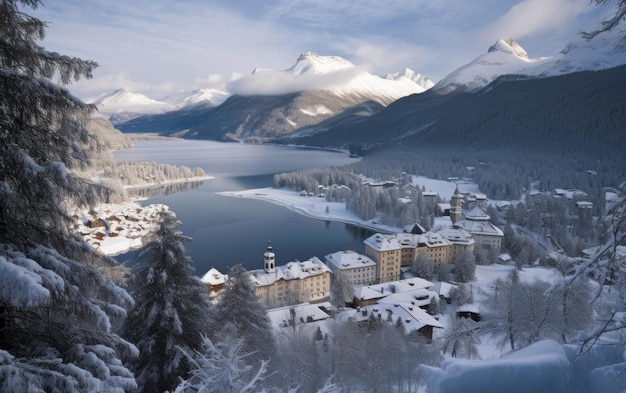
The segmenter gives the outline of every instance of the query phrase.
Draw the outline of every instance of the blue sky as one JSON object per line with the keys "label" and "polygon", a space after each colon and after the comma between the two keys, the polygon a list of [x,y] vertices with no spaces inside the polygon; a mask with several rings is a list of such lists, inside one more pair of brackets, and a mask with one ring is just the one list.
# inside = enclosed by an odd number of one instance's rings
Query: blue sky
{"label": "blue sky", "polygon": [[312,0],[266,1],[244,0],[135,0],[131,1],[105,0],[64,0],[47,2],[34,12],[27,12],[49,22],[48,34],[42,45],[49,50],[96,61],[100,64],[92,80],[75,83],[69,88],[78,96],[85,98],[122,87],[158,98],[182,89],[223,86],[234,78],[249,73],[257,67],[279,70],[290,68],[301,52],[312,51],[324,55],[337,55],[380,75],[409,68],[426,75],[436,82],[450,72],[483,53],[499,38],[511,37],[526,49],[530,57],[553,56],[581,30],[592,30],[603,16],[612,11],[611,7],[594,7],[586,0],[371,0],[345,1]]}

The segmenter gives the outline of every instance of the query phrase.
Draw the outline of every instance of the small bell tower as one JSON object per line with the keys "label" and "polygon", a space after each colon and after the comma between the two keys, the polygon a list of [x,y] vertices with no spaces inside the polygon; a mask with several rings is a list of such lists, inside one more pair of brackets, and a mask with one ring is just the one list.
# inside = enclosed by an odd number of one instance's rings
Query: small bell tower
{"label": "small bell tower", "polygon": [[267,273],[271,273],[275,272],[275,255],[272,248],[271,241],[268,241],[268,245],[267,246],[266,251],[264,254],[264,271]]}
{"label": "small bell tower", "polygon": [[464,199],[463,195],[459,192],[457,184],[454,194],[451,196],[450,203],[450,218],[453,224],[454,224],[462,218],[462,204]]}

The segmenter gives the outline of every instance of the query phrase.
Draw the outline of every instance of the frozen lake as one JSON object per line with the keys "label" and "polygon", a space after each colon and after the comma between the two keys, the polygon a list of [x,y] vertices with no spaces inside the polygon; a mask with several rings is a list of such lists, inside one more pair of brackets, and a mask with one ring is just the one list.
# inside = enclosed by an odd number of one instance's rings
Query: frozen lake
{"label": "frozen lake", "polygon": [[[298,169],[344,165],[356,161],[344,153],[302,148],[262,145],[252,145],[190,140],[136,142],[133,149],[115,152],[116,159],[126,161],[153,161],[191,167],[200,167],[214,179],[205,181],[201,186],[188,191],[151,197],[141,204],[162,203],[168,205],[183,223],[183,233],[194,240],[187,245],[198,275],[202,275],[213,266],[225,273],[228,267],[240,262],[248,269],[263,267],[263,255],[268,240],[271,240],[280,265],[296,259],[303,260],[316,256],[323,260],[325,255],[337,251],[347,249],[363,252],[364,248],[362,241],[371,235],[371,231],[341,223],[322,221],[305,217],[289,210],[264,201],[224,197],[214,193],[225,191],[234,191],[272,186],[273,174],[294,171]],[[116,257],[120,262],[132,258],[134,252]]]}

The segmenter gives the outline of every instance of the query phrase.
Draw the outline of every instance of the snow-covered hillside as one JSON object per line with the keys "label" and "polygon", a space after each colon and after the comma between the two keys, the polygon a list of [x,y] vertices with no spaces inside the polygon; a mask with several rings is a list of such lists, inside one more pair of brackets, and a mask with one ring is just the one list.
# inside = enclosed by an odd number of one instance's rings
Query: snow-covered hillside
{"label": "snow-covered hillside", "polygon": [[521,75],[531,77],[545,77],[566,74],[581,71],[595,71],[615,67],[626,63],[626,32],[617,29],[599,35],[592,40],[587,40],[578,35],[569,42],[561,52],[552,57],[530,58],[524,49],[512,39],[500,39],[485,53],[447,75],[434,86],[434,90],[444,93],[448,93],[456,90],[471,91],[479,89],[487,85],[501,75]]}
{"label": "snow-covered hillside", "polygon": [[508,38],[498,40],[486,53],[479,56],[469,63],[460,67],[446,76],[435,85],[433,89],[444,93],[448,93],[456,90],[471,91],[479,89],[485,86],[501,75],[514,74],[520,74],[521,71],[528,68],[532,63],[540,63],[548,61],[548,58],[532,59],[529,58],[526,51],[514,40]]}

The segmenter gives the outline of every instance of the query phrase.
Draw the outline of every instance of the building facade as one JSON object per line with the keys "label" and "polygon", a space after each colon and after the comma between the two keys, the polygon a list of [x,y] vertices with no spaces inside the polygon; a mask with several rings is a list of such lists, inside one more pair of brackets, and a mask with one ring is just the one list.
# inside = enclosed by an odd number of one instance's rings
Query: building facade
{"label": "building facade", "polygon": [[269,241],[264,257],[264,269],[250,270],[250,276],[256,287],[256,293],[262,303],[269,308],[306,302],[315,303],[324,302],[330,300],[330,281],[331,269],[318,258],[313,257],[305,261],[293,261],[281,266],[277,266],[271,243]]}
{"label": "building facade", "polygon": [[325,256],[325,262],[330,268],[336,277],[340,277],[353,285],[370,285],[376,283],[376,262],[366,256],[350,250],[336,252]]}
{"label": "building facade", "polygon": [[460,228],[465,230],[471,234],[474,239],[476,244],[475,247],[485,249],[492,249],[499,252],[501,249],[504,234],[502,230],[490,222],[490,216],[487,214],[479,207],[475,207],[462,219],[457,221],[453,224],[455,228]]}
{"label": "building facade", "polygon": [[401,273],[400,268],[403,266],[410,266],[420,253],[424,253],[437,264],[448,263],[451,261],[453,244],[444,237],[436,233],[428,232],[423,234],[401,233],[389,235],[377,233],[364,241],[366,255],[374,260],[377,264],[377,283],[381,283],[399,280]]}

